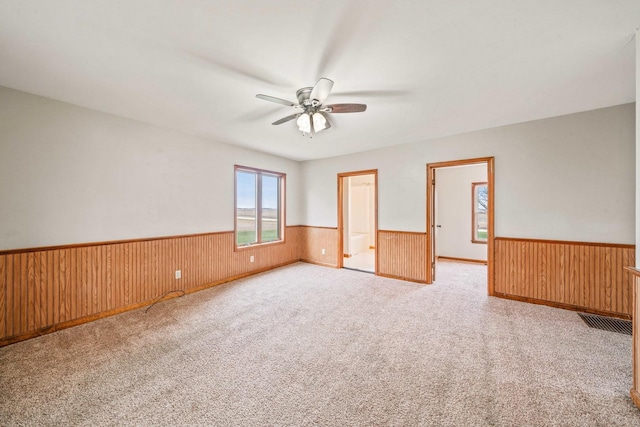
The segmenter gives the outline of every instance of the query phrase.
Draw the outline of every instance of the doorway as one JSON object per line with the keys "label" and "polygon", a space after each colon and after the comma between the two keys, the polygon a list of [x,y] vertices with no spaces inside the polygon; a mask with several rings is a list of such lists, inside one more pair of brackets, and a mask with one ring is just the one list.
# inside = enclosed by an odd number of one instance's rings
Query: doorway
{"label": "doorway", "polygon": [[338,211],[339,251],[341,255],[339,261],[339,267],[377,274],[376,251],[377,227],[377,170],[360,171],[338,174]]}
{"label": "doorway", "polygon": [[[469,237],[470,242],[481,238],[486,246],[487,278],[487,295],[494,295],[494,282],[493,278],[494,264],[494,157],[459,160],[427,164],[427,267],[426,282],[430,284],[434,282],[437,276],[436,272],[438,251],[438,235],[440,231],[436,208],[437,204],[436,193],[436,187],[438,179],[437,171],[446,168],[475,165],[483,165],[486,169],[486,182],[473,182],[469,189],[468,198],[471,209]],[[478,201],[476,193],[482,188],[479,184],[484,184],[486,198],[483,203],[487,211],[478,215],[475,211],[475,205]]]}

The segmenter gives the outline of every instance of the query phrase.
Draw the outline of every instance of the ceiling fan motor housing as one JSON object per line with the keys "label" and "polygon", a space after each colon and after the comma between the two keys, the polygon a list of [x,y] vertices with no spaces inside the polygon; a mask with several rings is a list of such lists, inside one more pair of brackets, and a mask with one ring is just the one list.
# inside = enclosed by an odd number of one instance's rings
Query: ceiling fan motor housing
{"label": "ceiling fan motor housing", "polygon": [[324,101],[326,100],[330,93],[334,83],[332,80],[323,77],[319,79],[314,87],[304,87],[296,91],[297,104],[291,101],[262,94],[256,94],[257,98],[302,110],[302,112],[295,113],[276,121],[271,125],[278,125],[295,119],[300,130],[310,134],[314,133],[314,127],[317,132],[331,127],[326,113],[343,113],[362,112],[366,110],[366,104],[338,104],[324,105]]}
{"label": "ceiling fan motor housing", "polygon": [[298,90],[297,89],[296,96],[298,101],[301,106],[305,106],[310,104],[309,98],[310,94],[311,93],[313,88],[311,87],[305,87]]}

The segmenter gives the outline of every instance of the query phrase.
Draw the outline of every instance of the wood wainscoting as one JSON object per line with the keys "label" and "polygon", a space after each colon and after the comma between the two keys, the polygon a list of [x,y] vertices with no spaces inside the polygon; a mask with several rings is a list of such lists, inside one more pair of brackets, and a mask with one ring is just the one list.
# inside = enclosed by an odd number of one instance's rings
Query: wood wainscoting
{"label": "wood wainscoting", "polygon": [[632,387],[630,391],[630,395],[631,399],[636,406],[640,409],[640,270],[631,266],[626,269],[633,275],[632,308],[632,317],[633,321],[632,330]]}
{"label": "wood wainscoting", "polygon": [[[338,229],[334,227],[299,226],[301,246],[301,253],[300,257],[302,261],[315,264],[337,268],[339,264],[339,240]],[[322,252],[324,248],[325,253]]]}
{"label": "wood wainscoting", "polygon": [[630,319],[632,312],[632,275],[625,267],[635,265],[635,245],[628,245],[542,240],[507,238],[495,238],[495,296],[554,306],[569,309]]}
{"label": "wood wainscoting", "polygon": [[[98,243],[0,252],[0,346],[150,304],[168,292],[176,290],[191,292],[298,261],[301,257],[301,227],[293,226],[286,229],[285,242],[234,251],[234,232],[227,232],[160,238]],[[175,279],[175,270],[181,270],[182,279]],[[254,256],[254,263],[250,262],[250,256]]]}
{"label": "wood wainscoting", "polygon": [[377,267],[378,275],[421,283],[426,283],[427,265],[427,237],[425,232],[413,232],[382,230],[378,230],[377,241]]}

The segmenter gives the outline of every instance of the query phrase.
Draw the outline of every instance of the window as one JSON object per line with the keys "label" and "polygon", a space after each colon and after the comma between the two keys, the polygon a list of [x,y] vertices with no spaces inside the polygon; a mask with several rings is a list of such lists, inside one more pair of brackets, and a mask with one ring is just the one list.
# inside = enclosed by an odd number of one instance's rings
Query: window
{"label": "window", "polygon": [[487,239],[488,231],[487,227],[488,223],[488,187],[486,182],[479,183],[472,183],[472,243],[486,243]]}
{"label": "window", "polygon": [[235,166],[235,239],[237,247],[276,242],[284,240],[283,232],[284,228],[284,195],[285,174],[240,166]]}

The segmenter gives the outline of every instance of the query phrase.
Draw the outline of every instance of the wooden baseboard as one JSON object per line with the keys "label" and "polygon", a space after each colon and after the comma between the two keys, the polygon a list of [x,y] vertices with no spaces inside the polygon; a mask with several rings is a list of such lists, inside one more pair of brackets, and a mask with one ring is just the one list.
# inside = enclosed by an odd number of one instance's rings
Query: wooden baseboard
{"label": "wooden baseboard", "polygon": [[419,280],[405,277],[392,275],[381,273],[376,273],[377,276],[385,277],[388,278],[401,280],[406,281],[423,284],[426,284],[426,281],[422,280]]}
{"label": "wooden baseboard", "polygon": [[584,307],[568,304],[554,302],[532,298],[506,294],[497,292],[492,296],[500,298],[541,305],[573,311],[586,313],[610,317],[613,317],[626,320],[631,320],[631,316],[629,315],[618,313],[592,309]]}
{"label": "wooden baseboard", "polygon": [[[22,341],[51,333],[104,318],[109,317],[156,303],[158,297],[138,303],[132,304],[107,311],[75,319],[25,333],[0,339],[0,347],[2,347]],[[184,290],[185,294],[189,294],[247,277],[295,263],[301,260],[294,260],[292,261],[272,266],[233,276],[186,290]],[[168,295],[162,299],[164,301],[179,297],[181,295]]]}
{"label": "wooden baseboard", "polygon": [[306,259],[302,259],[299,261],[307,263],[321,266],[334,268],[338,268],[338,266],[334,264],[320,262],[307,260]]}
{"label": "wooden baseboard", "polygon": [[479,260],[463,258],[454,257],[442,256],[437,256],[438,260],[442,259],[445,260],[455,261],[473,263],[487,265],[487,261],[485,260]]}
{"label": "wooden baseboard", "polygon": [[634,389],[631,389],[630,392],[630,396],[633,403],[639,408],[640,408],[640,393]]}

